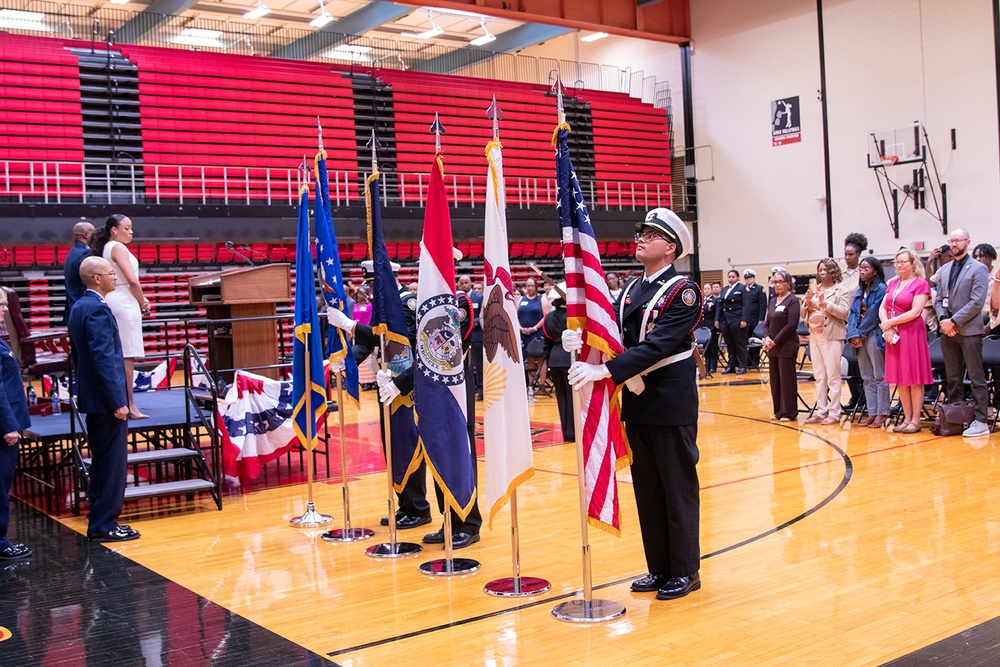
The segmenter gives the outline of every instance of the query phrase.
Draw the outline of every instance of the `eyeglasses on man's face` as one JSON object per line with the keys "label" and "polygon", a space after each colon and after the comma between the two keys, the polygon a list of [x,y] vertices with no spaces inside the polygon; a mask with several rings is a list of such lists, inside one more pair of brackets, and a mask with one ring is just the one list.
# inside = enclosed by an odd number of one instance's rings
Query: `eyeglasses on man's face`
{"label": "eyeglasses on man's face", "polygon": [[649,230],[643,232],[634,234],[634,241],[638,243],[639,241],[645,242],[649,242],[653,240],[658,239],[666,240],[666,238],[660,234],[659,234],[654,231],[647,231]]}

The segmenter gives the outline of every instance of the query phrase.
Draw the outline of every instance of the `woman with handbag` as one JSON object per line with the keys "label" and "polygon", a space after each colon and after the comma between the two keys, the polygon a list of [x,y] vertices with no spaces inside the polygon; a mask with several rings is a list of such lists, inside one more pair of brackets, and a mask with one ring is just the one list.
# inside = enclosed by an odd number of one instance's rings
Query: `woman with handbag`
{"label": "woman with handbag", "polygon": [[816,283],[811,283],[805,295],[802,311],[810,332],[810,354],[816,390],[816,406],[812,415],[805,420],[806,424],[834,425],[840,422],[842,381],[841,376],[841,360],[845,343],[851,296],[841,286],[842,274],[838,264],[831,258],[825,258],[818,263]]}
{"label": "woman with handbag", "polygon": [[930,285],[923,277],[924,266],[909,249],[903,248],[895,256],[896,276],[888,282],[885,296],[879,309],[880,323],[886,342],[885,378],[888,383],[896,385],[904,415],[904,422],[896,428],[894,432],[915,433],[920,430],[920,418],[924,400],[924,386],[933,382],[926,328],[921,314],[930,296]]}
{"label": "woman with handbag", "polygon": [[859,285],[855,293],[848,324],[848,340],[857,351],[858,363],[863,382],[869,418],[863,425],[872,428],[881,428],[888,418],[890,398],[888,385],[885,381],[885,341],[879,323],[879,311],[886,292],[884,269],[878,258],[871,256],[863,258],[859,264]]}

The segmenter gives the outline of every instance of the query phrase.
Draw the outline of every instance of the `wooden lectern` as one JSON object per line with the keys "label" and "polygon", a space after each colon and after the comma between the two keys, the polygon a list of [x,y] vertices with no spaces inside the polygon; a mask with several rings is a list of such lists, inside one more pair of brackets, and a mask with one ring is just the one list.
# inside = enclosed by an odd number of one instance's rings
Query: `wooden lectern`
{"label": "wooden lectern", "polygon": [[[225,322],[230,319],[276,316],[276,303],[291,302],[290,264],[269,264],[257,267],[245,267],[198,275],[189,279],[189,297],[192,305],[204,307],[209,320],[224,320],[211,325],[216,327],[214,357],[210,361],[211,369],[239,369],[279,364],[279,341],[276,320],[265,320],[245,322]],[[253,372],[275,379],[279,376],[278,369],[260,369]],[[229,382],[233,373],[223,373]]]}

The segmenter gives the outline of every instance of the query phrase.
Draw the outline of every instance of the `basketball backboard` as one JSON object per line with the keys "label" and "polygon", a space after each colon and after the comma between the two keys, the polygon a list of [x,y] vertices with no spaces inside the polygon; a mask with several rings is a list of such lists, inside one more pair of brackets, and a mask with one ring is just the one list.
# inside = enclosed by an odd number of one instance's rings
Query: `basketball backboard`
{"label": "basketball backboard", "polygon": [[912,125],[890,129],[873,131],[868,133],[868,167],[876,168],[923,161],[926,154],[923,128],[919,122],[914,122]]}

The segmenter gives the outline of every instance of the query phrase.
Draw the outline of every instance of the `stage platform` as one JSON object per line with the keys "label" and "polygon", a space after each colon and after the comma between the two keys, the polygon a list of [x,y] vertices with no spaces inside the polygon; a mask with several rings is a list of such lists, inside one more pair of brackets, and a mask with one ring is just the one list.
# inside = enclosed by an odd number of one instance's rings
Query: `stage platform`
{"label": "stage platform", "polygon": [[[129,420],[129,432],[138,432],[157,429],[168,429],[181,427],[188,423],[185,407],[185,393],[183,388],[135,393],[135,402],[143,412],[150,415],[149,419]],[[23,432],[26,438],[43,441],[67,439],[71,436],[70,421],[71,417],[69,411],[64,409],[60,415],[35,415],[31,417],[32,425]]]}

